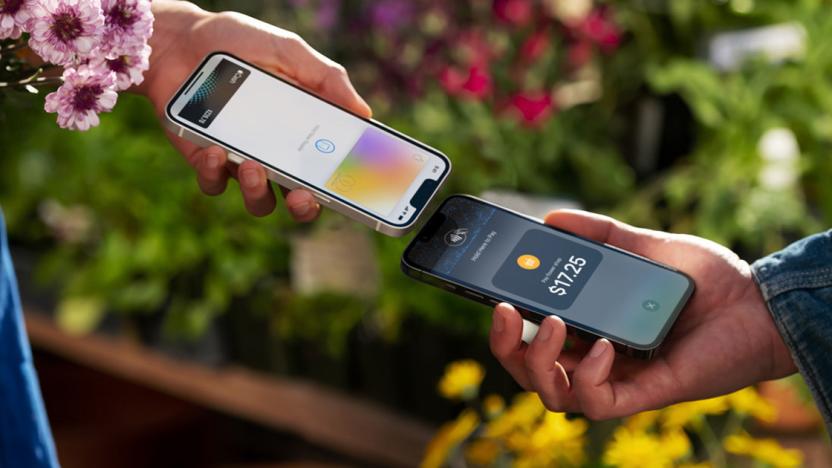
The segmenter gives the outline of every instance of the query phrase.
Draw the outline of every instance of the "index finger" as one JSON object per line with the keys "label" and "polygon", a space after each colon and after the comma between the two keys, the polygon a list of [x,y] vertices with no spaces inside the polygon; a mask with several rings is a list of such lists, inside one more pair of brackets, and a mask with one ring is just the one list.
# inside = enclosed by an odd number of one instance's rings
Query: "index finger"
{"label": "index finger", "polygon": [[338,105],[365,118],[371,117],[372,113],[370,108],[353,87],[344,68],[313,48],[297,34],[238,13],[223,13],[225,17],[245,29],[244,34],[236,35],[235,40],[229,43],[229,51],[243,58],[273,69],[305,88]]}
{"label": "index finger", "polygon": [[588,239],[622,248],[640,255],[649,256],[651,248],[658,241],[667,240],[668,234],[632,226],[607,216],[580,210],[562,209],[550,212],[545,219],[545,223]]}
{"label": "index finger", "polygon": [[280,43],[275,44],[276,50],[280,50],[285,56],[285,60],[288,65],[285,69],[287,74],[296,79],[299,84],[317,93],[322,97],[355,113],[362,117],[369,118],[373,115],[369,106],[357,92],[352,84],[344,67],[321,54],[302,39],[298,38],[285,43],[282,48]]}

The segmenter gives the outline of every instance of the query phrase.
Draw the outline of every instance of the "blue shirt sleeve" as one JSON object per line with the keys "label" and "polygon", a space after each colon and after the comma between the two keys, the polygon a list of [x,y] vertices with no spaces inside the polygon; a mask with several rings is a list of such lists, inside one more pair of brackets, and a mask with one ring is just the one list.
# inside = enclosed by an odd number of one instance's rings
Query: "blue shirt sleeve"
{"label": "blue shirt sleeve", "polygon": [[783,250],[756,261],[752,266],[752,271],[777,327],[797,366],[806,381],[821,412],[828,429],[832,432],[832,345],[832,230],[799,240]]}
{"label": "blue shirt sleeve", "polygon": [[29,468],[58,467],[54,444],[41,395],[28,340],[25,331],[15,276],[7,246],[4,222],[0,212],[0,467]]}

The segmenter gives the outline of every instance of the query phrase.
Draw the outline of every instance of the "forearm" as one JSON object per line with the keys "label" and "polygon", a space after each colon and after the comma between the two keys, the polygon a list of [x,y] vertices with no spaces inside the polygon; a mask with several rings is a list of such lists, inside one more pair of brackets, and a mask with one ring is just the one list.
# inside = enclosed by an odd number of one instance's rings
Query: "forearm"
{"label": "forearm", "polygon": [[828,427],[832,427],[832,362],[829,358],[832,354],[832,230],[799,241],[781,251],[759,260],[752,265],[752,270],[775,323],[799,370],[806,380],[824,417]]}

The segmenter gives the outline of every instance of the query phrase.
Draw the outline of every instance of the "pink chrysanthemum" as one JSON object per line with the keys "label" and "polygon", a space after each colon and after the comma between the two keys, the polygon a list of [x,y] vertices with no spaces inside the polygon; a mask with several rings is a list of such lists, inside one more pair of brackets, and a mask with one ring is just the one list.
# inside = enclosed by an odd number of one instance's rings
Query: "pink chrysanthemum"
{"label": "pink chrysanthemum", "polygon": [[32,6],[35,0],[0,0],[0,40],[10,38],[14,39],[18,38],[21,34],[30,17]]}
{"label": "pink chrysanthemum", "polygon": [[95,0],[39,0],[33,9],[30,25],[30,47],[45,60],[60,65],[70,65],[74,60],[87,57],[96,45],[103,29],[104,20],[99,1]]}
{"label": "pink chrysanthemum", "polygon": [[56,91],[46,96],[44,109],[48,112],[58,114],[57,122],[61,128],[80,130],[86,130],[99,124],[98,113],[110,111],[115,105],[118,95],[115,90],[116,74],[100,67],[91,67],[87,65],[83,65],[77,68],[67,68],[63,74],[64,84]]}
{"label": "pink chrysanthemum", "polygon": [[143,74],[149,67],[149,59],[151,52],[151,47],[145,44],[142,49],[136,53],[120,55],[112,59],[105,58],[103,56],[92,61],[91,65],[96,68],[102,69],[114,72],[116,76],[116,86],[119,91],[127,89],[134,85],[140,85],[143,81]]}
{"label": "pink chrysanthemum", "polygon": [[153,18],[149,0],[102,0],[101,5],[105,20],[103,36],[103,41],[101,48],[108,58],[112,58],[123,55],[132,55],[141,50],[151,36],[153,29]]}

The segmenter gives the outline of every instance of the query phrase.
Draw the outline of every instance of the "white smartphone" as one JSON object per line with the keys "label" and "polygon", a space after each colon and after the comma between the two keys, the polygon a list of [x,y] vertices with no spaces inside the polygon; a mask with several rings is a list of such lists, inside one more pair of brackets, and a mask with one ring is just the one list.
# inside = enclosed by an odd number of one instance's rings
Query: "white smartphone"
{"label": "white smartphone", "polygon": [[233,162],[240,163],[246,159],[258,161],[265,167],[270,179],[290,189],[305,188],[312,192],[320,203],[387,235],[401,236],[411,229],[448,176],[451,166],[449,159],[441,152],[371,119],[362,118],[291,83],[227,53],[215,52],[206,57],[171,99],[166,108],[167,127],[170,131],[201,146],[216,144],[225,148]]}

